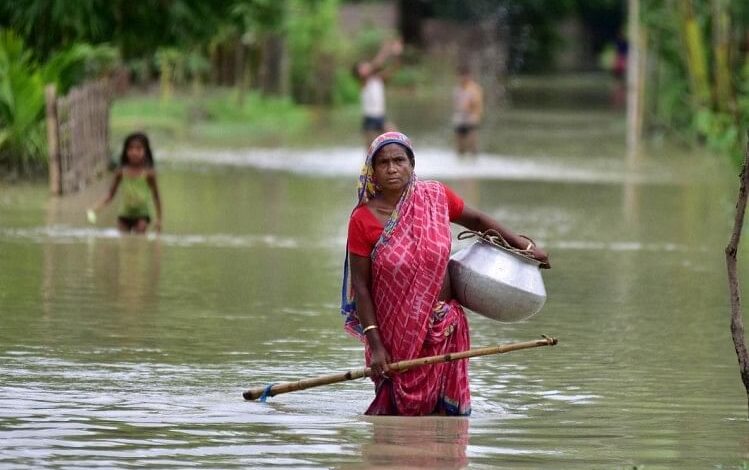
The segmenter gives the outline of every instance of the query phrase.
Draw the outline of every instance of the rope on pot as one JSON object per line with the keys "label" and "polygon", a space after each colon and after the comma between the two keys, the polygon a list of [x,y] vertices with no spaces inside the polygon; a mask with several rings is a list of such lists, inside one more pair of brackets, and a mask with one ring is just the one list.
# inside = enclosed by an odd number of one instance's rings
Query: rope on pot
{"label": "rope on pot", "polygon": [[535,243],[530,237],[523,235],[517,235],[529,241],[529,245],[528,249],[520,249],[513,246],[497,231],[493,229],[489,229],[483,232],[471,230],[466,230],[459,233],[457,237],[458,240],[463,240],[475,237],[495,246],[500,247],[512,252],[530,259],[534,259],[532,254]]}

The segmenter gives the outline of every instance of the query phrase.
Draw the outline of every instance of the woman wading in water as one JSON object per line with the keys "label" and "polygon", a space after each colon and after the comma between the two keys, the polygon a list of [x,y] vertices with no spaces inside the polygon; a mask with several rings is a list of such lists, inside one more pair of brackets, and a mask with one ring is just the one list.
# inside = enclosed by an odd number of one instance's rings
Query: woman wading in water
{"label": "woman wading in water", "polygon": [[365,362],[374,371],[376,397],[365,413],[373,415],[469,415],[471,410],[467,360],[434,365],[391,374],[387,365],[392,362],[470,349],[469,331],[464,311],[452,295],[447,268],[451,247],[450,221],[475,231],[496,230],[514,247],[531,251],[533,257],[549,267],[547,254],[527,239],[514,233],[483,213],[465,205],[462,199],[446,186],[436,181],[420,181],[414,174],[415,157],[410,140],[402,133],[388,132],[377,137],[370,146],[359,182],[359,203],[352,213],[348,229],[347,258],[344,265],[342,311],[345,318],[345,329],[365,343]]}

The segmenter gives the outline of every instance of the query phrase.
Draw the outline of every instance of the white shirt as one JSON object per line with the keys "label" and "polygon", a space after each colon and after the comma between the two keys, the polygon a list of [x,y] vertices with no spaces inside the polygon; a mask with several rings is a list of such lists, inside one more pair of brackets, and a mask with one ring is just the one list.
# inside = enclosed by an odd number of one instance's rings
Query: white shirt
{"label": "white shirt", "polygon": [[371,117],[385,117],[385,94],[384,83],[381,77],[376,75],[367,79],[361,91],[361,99],[364,116]]}

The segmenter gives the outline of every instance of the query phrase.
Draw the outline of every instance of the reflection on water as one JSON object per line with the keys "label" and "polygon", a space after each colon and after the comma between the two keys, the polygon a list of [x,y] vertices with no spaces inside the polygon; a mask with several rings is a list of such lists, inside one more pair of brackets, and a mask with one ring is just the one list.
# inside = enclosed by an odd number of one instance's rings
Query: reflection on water
{"label": "reflection on water", "polygon": [[242,401],[241,392],[250,387],[360,368],[362,347],[343,333],[337,305],[347,217],[354,202],[353,178],[361,156],[341,149],[271,152],[258,151],[176,155],[159,169],[165,209],[165,232],[160,236],[122,236],[113,229],[115,213],[104,211],[97,226],[87,225],[83,209],[99,196],[106,183],[69,198],[48,200],[45,187],[2,188],[0,196],[0,468],[58,467],[75,468],[140,466],[242,468],[632,468],[737,468],[749,459],[745,402],[730,341],[722,249],[730,232],[735,178],[719,165],[650,158],[633,167],[604,155],[581,158],[482,156],[475,165],[462,162],[426,144],[416,172],[445,179],[472,205],[483,209],[520,232],[534,235],[551,253],[554,269],[544,273],[549,298],[543,311],[525,323],[500,324],[469,312],[473,345],[479,346],[533,339],[543,333],[560,338],[558,346],[476,359],[471,362],[472,418],[368,418],[361,415],[373,396],[372,383],[362,380],[286,394],[262,403]]}
{"label": "reflection on water", "polygon": [[428,417],[421,419],[407,419],[392,417],[370,417],[366,419],[373,424],[371,439],[362,445],[361,452],[364,463],[381,468],[436,468],[443,469],[464,468],[469,462],[466,454],[469,438],[469,418],[450,418]]}

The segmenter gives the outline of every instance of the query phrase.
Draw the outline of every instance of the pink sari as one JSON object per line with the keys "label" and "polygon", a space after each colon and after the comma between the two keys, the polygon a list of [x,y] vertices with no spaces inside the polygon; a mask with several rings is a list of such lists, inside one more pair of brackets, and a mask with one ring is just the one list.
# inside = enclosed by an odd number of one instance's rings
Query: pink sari
{"label": "pink sari", "polygon": [[[455,301],[442,302],[438,300],[451,249],[451,236],[446,194],[442,185],[432,181],[418,181],[414,179],[401,201],[397,210],[372,253],[372,296],[381,338],[393,361],[398,361],[467,350],[470,346],[468,326],[462,307]],[[375,379],[376,397],[365,414],[373,415],[426,415],[431,414],[470,415],[470,394],[468,378],[468,360],[418,367],[405,372],[391,374],[390,378]],[[364,341],[356,318],[347,320],[347,329]],[[371,356],[368,345],[365,350],[366,364],[370,363]]]}

